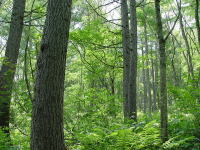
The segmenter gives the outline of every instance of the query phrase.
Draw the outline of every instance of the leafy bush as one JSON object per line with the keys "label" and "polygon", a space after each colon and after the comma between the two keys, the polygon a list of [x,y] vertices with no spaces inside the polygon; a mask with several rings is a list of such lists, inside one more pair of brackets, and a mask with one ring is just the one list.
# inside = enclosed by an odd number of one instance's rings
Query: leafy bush
{"label": "leafy bush", "polygon": [[143,126],[142,125],[134,124],[130,127],[128,127],[128,125],[123,126],[123,124],[117,129],[114,130],[101,128],[95,128],[93,129],[89,132],[84,133],[84,132],[76,134],[76,138],[78,142],[78,143],[74,144],[77,146],[73,146],[72,145],[73,149],[92,150],[130,150],[134,149],[141,150],[151,150],[158,149],[161,144],[160,145],[159,130],[158,124],[154,121],[153,121]]}
{"label": "leafy bush", "polygon": [[10,143],[7,135],[2,132],[2,130],[0,130],[0,150],[8,150],[9,149]]}

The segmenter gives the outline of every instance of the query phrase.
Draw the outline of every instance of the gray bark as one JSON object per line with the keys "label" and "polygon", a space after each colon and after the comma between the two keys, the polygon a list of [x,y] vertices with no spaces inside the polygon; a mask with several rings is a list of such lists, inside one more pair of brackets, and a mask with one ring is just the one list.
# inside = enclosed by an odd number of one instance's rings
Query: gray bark
{"label": "gray bark", "polygon": [[[143,110],[145,114],[146,113],[147,103],[147,92],[146,79],[146,69],[144,67],[145,65],[144,58],[142,63],[143,63],[142,75],[143,77],[143,86],[144,90],[143,88],[144,91],[143,96],[144,94],[143,98],[143,102],[144,108]],[[142,47],[142,56],[144,56],[144,51]]]}
{"label": "gray bark", "polygon": [[133,120],[137,121],[137,112],[136,101],[137,95],[136,91],[137,81],[136,83],[137,75],[137,23],[136,6],[136,1],[134,0],[130,0],[130,63],[129,80],[128,96],[129,106],[129,118],[133,119]]}
{"label": "gray bark", "polygon": [[6,128],[8,129],[4,130],[5,132],[9,134],[9,126],[10,116],[9,118],[10,112],[10,104],[12,92],[12,89],[16,67],[19,51],[21,38],[23,29],[23,24],[25,5],[25,0],[14,0],[13,3],[13,7],[11,21],[9,34],[5,53],[5,58],[4,58],[0,73],[0,127]]}
{"label": "gray bark", "polygon": [[129,48],[130,42],[129,27],[128,10],[127,0],[121,0],[121,16],[122,20],[121,25],[122,23],[122,36],[123,54],[123,87],[124,107],[124,116],[125,118],[128,117],[129,112],[128,95],[129,77],[130,59],[130,46]]}
{"label": "gray bark", "polygon": [[153,96],[153,106],[152,110],[155,111],[157,108],[156,101],[157,103],[157,89],[156,85],[155,81],[156,83],[155,78],[155,66],[153,56],[153,49],[151,52],[151,66],[152,66],[151,70],[152,82]]}
{"label": "gray bark", "polygon": [[44,31],[41,43],[41,47],[38,58],[37,63],[37,68],[35,90],[35,96],[33,102],[32,114],[31,135],[31,150],[65,150],[64,144],[63,121],[63,105],[64,89],[64,85],[66,62],[66,58],[69,30],[71,14],[71,8],[72,0],[48,0],[47,15],[45,23]]}
{"label": "gray bark", "polygon": [[153,112],[152,111],[152,105],[151,90],[151,83],[150,78],[149,59],[149,55],[148,57],[149,53],[148,39],[147,35],[148,37],[147,32],[147,27],[146,20],[144,20],[144,29],[145,45],[145,51],[147,58],[146,63],[145,65],[147,66],[146,71],[146,80],[147,90],[148,96],[147,100],[148,98],[148,103],[149,113]]}
{"label": "gray bark", "polygon": [[160,101],[161,119],[161,139],[163,143],[168,139],[168,123],[167,106],[167,96],[166,79],[166,59],[165,44],[166,42],[164,38],[163,33],[162,21],[160,9],[160,0],[155,0],[156,19],[157,23],[157,32],[159,44],[160,63]]}

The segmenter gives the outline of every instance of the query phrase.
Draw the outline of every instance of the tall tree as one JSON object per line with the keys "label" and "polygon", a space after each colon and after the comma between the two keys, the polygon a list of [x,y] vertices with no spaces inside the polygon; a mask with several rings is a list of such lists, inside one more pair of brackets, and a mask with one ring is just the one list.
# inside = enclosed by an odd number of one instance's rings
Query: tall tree
{"label": "tall tree", "polygon": [[71,14],[71,10],[72,0],[48,0],[47,13],[40,50],[37,62],[37,69],[35,89],[35,96],[33,102],[32,115],[31,138],[31,150],[65,150],[64,144],[63,121],[63,105],[64,89],[64,85],[66,62],[66,58],[68,39],[70,23]]}
{"label": "tall tree", "polygon": [[180,4],[176,4],[178,5],[179,15],[180,13],[179,18],[179,22],[182,36],[185,43],[186,49],[187,54],[185,55],[183,51],[183,54],[187,57],[185,57],[188,67],[188,77],[191,81],[191,79],[194,80],[194,71],[193,64],[192,60],[191,49],[186,33],[184,27],[183,20],[182,9],[181,5],[182,5],[180,0]]}
{"label": "tall tree", "polygon": [[159,45],[160,63],[160,101],[161,119],[161,138],[162,142],[164,142],[168,139],[167,124],[168,126],[167,120],[168,122],[167,107],[167,96],[166,79],[166,56],[165,45],[166,41],[163,34],[163,30],[161,14],[160,7],[160,0],[155,0],[155,8],[156,14],[157,28],[157,32]]}
{"label": "tall tree", "polygon": [[[143,108],[144,113],[146,113],[147,103],[147,92],[146,79],[146,75],[145,62],[143,58],[142,61],[142,66],[143,66],[142,70],[142,74],[143,80],[142,79],[143,85],[143,92],[144,90],[143,95],[143,105],[144,103]],[[144,50],[142,46],[142,55],[144,58]]]}
{"label": "tall tree", "polygon": [[159,50],[160,58],[159,56],[160,62],[160,98],[159,105],[160,103],[160,108],[161,132],[161,139],[163,143],[168,139],[168,111],[167,103],[168,103],[167,99],[167,95],[166,76],[166,68],[167,64],[166,63],[167,58],[166,53],[166,42],[175,27],[180,15],[180,11],[172,27],[169,31],[167,35],[164,37],[163,27],[161,13],[160,4],[160,0],[154,0],[155,6],[156,17],[157,31],[157,35],[159,46]]}
{"label": "tall tree", "polygon": [[124,116],[127,117],[128,117],[129,112],[128,95],[129,77],[130,59],[130,41],[129,24],[128,11],[128,7],[127,0],[121,0],[121,14],[122,34],[123,56],[123,88],[124,106]]}
{"label": "tall tree", "polygon": [[200,47],[200,28],[199,15],[199,0],[196,0],[195,9],[195,18],[197,31],[198,41]]}
{"label": "tall tree", "polygon": [[[152,104],[151,91],[151,87],[150,76],[149,61],[149,47],[148,42],[147,27],[147,23],[145,18],[144,21],[144,30],[145,46],[146,59],[147,57],[146,62],[145,64],[147,68],[146,69],[146,74],[145,72],[146,78],[146,84],[147,88],[148,98],[147,97],[148,101],[149,113],[153,112],[152,111]],[[144,13],[144,9],[143,7],[143,11]]]}
{"label": "tall tree", "polygon": [[129,79],[128,97],[129,105],[129,118],[134,119],[136,122],[137,118],[137,113],[136,100],[137,96],[136,89],[137,83],[136,85],[137,73],[137,22],[136,5],[136,1],[134,0],[130,0],[130,62]]}
{"label": "tall tree", "polygon": [[4,131],[9,134],[9,130],[10,112],[10,104],[12,92],[12,89],[16,67],[19,51],[21,38],[23,29],[23,23],[25,7],[25,0],[14,0],[13,2],[13,6],[11,20],[10,29],[6,48],[5,55],[2,66],[1,65],[0,78],[0,127],[5,129]]}

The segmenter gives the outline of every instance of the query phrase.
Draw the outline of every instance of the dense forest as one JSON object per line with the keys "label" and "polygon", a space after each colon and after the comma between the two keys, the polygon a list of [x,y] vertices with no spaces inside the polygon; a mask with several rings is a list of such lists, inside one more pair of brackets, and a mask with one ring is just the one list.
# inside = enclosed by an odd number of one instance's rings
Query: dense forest
{"label": "dense forest", "polygon": [[200,4],[200,0],[42,0],[0,0],[0,150],[137,150],[200,150]]}

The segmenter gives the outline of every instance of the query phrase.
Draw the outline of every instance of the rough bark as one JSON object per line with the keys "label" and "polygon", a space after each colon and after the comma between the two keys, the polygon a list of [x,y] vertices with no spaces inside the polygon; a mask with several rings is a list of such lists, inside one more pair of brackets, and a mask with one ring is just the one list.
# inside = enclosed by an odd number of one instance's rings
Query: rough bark
{"label": "rough bark", "polygon": [[161,119],[161,138],[162,142],[165,142],[168,138],[168,133],[167,128],[168,122],[167,124],[168,119],[167,110],[167,96],[166,79],[166,57],[165,46],[165,42],[166,42],[164,38],[163,33],[162,21],[160,9],[160,0],[155,0],[156,19],[157,23],[157,32],[159,44],[160,63],[160,101]]}
{"label": "rough bark", "polygon": [[121,19],[122,29],[122,37],[123,55],[123,88],[124,106],[124,116],[125,118],[128,117],[129,112],[128,95],[128,91],[129,77],[130,59],[130,46],[129,48],[130,42],[129,27],[128,10],[127,0],[121,0],[121,15],[122,21]]}
{"label": "rough bark", "polygon": [[19,52],[20,44],[23,28],[23,22],[25,6],[25,0],[14,0],[13,3],[13,7],[11,21],[9,34],[5,53],[5,58],[4,58],[0,73],[0,127],[4,128],[8,128],[4,130],[4,132],[9,134],[10,106],[11,97],[12,93],[12,89],[16,67]]}
{"label": "rough bark", "polygon": [[35,96],[33,101],[31,135],[31,150],[65,150],[64,144],[63,121],[63,105],[64,89],[64,85],[66,62],[66,58],[69,30],[71,14],[71,8],[72,0],[48,0],[47,15],[45,23],[44,31],[41,43],[41,47],[38,58],[37,63],[37,68],[35,90]]}
{"label": "rough bark", "polygon": [[136,91],[137,81],[136,83],[137,75],[137,23],[136,6],[136,1],[134,0],[130,0],[130,63],[129,80],[128,96],[129,106],[129,118],[133,119],[133,120],[137,121],[137,110],[136,101],[137,95]]}

